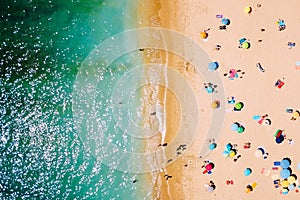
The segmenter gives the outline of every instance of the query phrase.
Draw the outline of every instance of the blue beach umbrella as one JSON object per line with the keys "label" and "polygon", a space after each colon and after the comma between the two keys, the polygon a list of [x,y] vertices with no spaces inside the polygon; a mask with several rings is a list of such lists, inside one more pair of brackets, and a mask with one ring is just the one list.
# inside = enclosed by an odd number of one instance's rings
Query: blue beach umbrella
{"label": "blue beach umbrella", "polygon": [[223,18],[221,21],[222,24],[225,25],[229,25],[230,24],[230,20],[226,18]]}
{"label": "blue beach umbrella", "polygon": [[281,134],[278,138],[277,136],[275,140],[277,144],[279,144],[283,142],[284,140],[284,136],[282,135]]}
{"label": "blue beach umbrella", "polygon": [[208,69],[212,71],[213,70],[214,70],[218,69],[219,65],[218,62],[210,62],[208,65]]}
{"label": "blue beach umbrella", "polygon": [[210,145],[209,143],[209,148],[210,150],[214,150],[217,146],[217,144],[215,143],[211,143]]}
{"label": "blue beach umbrella", "polygon": [[280,162],[280,166],[284,169],[287,169],[291,164],[291,163],[290,159],[286,158],[285,158]]}
{"label": "blue beach umbrella", "polygon": [[286,23],[282,20],[280,20],[278,24],[281,26],[284,26],[285,24]]}
{"label": "blue beach umbrella", "polygon": [[207,93],[211,93],[215,90],[210,86],[206,87],[206,89]]}
{"label": "blue beach umbrella", "polygon": [[280,175],[283,179],[285,179],[289,177],[290,175],[290,170],[286,169],[282,169],[284,170],[281,170]]}
{"label": "blue beach umbrella", "polygon": [[289,190],[287,189],[283,189],[282,192],[282,194],[286,195],[287,193],[288,195]]}
{"label": "blue beach umbrella", "polygon": [[252,171],[250,168],[246,168],[244,171],[244,175],[247,176],[249,176],[252,172]]}
{"label": "blue beach umbrella", "polygon": [[234,123],[233,125],[232,123],[231,130],[236,131],[238,130],[239,126],[239,124],[238,123]]}
{"label": "blue beach umbrella", "polygon": [[226,144],[226,150],[229,152],[233,147],[231,143],[227,143],[229,144]]}
{"label": "blue beach umbrella", "polygon": [[228,151],[229,150],[224,150],[223,153],[224,156],[227,157],[229,156],[230,152],[230,150]]}

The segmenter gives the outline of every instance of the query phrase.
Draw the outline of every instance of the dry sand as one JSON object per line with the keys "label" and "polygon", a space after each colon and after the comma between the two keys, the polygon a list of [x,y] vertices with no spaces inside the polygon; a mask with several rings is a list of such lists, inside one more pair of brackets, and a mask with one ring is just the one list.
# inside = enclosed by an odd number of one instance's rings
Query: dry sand
{"label": "dry sand", "polygon": [[[299,0],[291,0],[284,2],[278,0],[270,1],[240,1],[192,0],[170,1],[162,0],[160,1],[142,1],[140,10],[147,11],[139,14],[143,20],[141,26],[153,26],[151,19],[155,18],[160,20],[158,26],[176,30],[195,40],[201,47],[205,49],[214,61],[218,61],[220,66],[216,73],[220,73],[227,96],[234,96],[236,100],[244,102],[245,106],[241,112],[227,112],[217,148],[205,158],[199,159],[199,153],[204,137],[210,125],[210,121],[207,116],[211,115],[212,110],[210,106],[211,101],[210,96],[205,93],[202,87],[203,81],[192,66],[188,66],[178,57],[169,55],[167,62],[169,66],[180,72],[193,87],[199,104],[198,109],[202,120],[197,133],[197,137],[186,153],[173,163],[165,168],[164,172],[150,175],[155,177],[157,183],[153,189],[153,199],[229,199],[281,199],[280,188],[275,189],[271,176],[280,172],[272,170],[274,160],[278,161],[287,156],[291,158],[293,173],[300,175],[296,165],[300,162],[298,132],[300,120],[290,121],[291,115],[285,112],[286,108],[300,109],[298,86],[300,78],[300,70],[295,69],[295,62],[300,60],[299,48],[300,14],[296,11],[300,6]],[[165,105],[167,110],[167,126],[165,142],[169,142],[177,134],[175,122],[181,119],[176,98],[167,92],[167,100]],[[230,142],[237,145],[238,153],[242,157],[236,162],[223,156],[225,145]],[[277,129],[284,129],[288,137],[294,139],[295,145],[289,145],[286,140],[281,144],[276,144],[273,135]],[[239,69],[245,72],[242,79],[230,80],[222,75],[232,68]],[[267,113],[272,121],[270,126],[260,125],[252,119],[252,115],[262,115]],[[216,164],[211,175],[202,174],[202,161],[209,159]],[[222,14],[232,22],[225,31],[219,30],[220,20],[216,18],[216,14]],[[230,127],[234,121],[241,121],[246,127],[245,132],[241,134],[232,131]],[[269,154],[267,159],[254,157],[255,149],[262,145]],[[238,40],[244,37],[250,40],[251,45],[250,49],[238,49]],[[216,190],[212,192],[207,192],[204,186],[212,179],[216,185]],[[287,26],[286,30],[279,31],[276,22],[279,18],[285,20]],[[292,190],[284,197],[290,199],[300,199],[300,194]],[[275,80],[285,77],[285,84],[281,89],[274,87]],[[201,39],[199,33],[209,27],[209,36],[206,42]],[[252,193],[245,193],[246,185],[257,182],[257,186]],[[247,177],[242,174],[246,167],[250,167],[254,172]],[[254,9],[251,14],[245,14],[242,9],[246,6],[250,6]],[[266,70],[263,74],[255,67],[257,62],[261,63]],[[266,176],[261,173],[262,168],[270,169],[270,174]],[[297,43],[294,48],[288,49],[287,45],[289,41]],[[244,142],[251,142],[251,149],[243,149]],[[234,180],[234,185],[226,185],[226,180]],[[222,46],[219,51],[214,50],[216,43]],[[166,173],[173,176],[168,180],[163,179]],[[169,80],[170,84],[177,80]],[[232,105],[226,105],[230,110]],[[262,33],[261,28],[267,30]],[[165,96],[160,96],[161,101]],[[261,3],[261,7],[256,6]],[[261,38],[262,42],[258,42]]]}

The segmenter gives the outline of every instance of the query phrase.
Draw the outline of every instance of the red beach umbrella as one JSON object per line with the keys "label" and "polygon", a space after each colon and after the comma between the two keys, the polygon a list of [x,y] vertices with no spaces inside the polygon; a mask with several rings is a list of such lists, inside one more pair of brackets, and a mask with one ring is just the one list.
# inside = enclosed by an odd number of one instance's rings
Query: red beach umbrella
{"label": "red beach umbrella", "polygon": [[212,163],[210,163],[206,165],[205,168],[207,171],[211,171],[214,167],[214,164]]}

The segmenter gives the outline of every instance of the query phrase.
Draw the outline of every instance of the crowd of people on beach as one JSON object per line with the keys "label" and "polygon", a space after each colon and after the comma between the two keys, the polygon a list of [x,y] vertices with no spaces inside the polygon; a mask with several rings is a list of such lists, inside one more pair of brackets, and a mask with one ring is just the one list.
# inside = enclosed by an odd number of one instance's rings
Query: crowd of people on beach
{"label": "crowd of people on beach", "polygon": [[[291,162],[292,162],[290,158],[284,158],[283,160],[274,162],[276,165],[271,169],[263,168],[260,173],[268,176],[272,170],[276,175],[272,175],[275,187],[276,188],[281,188],[280,194],[287,194],[292,191],[299,192],[300,185],[298,185],[297,176],[290,168]],[[231,158],[236,163],[241,156],[242,155],[238,155],[238,145],[229,143],[225,147],[223,154],[225,158]],[[288,145],[294,145],[295,141],[291,138],[288,138],[284,130],[278,129],[274,135],[275,144],[282,145],[286,140]],[[257,121],[257,124],[269,127],[273,124],[269,114],[258,114],[253,116],[253,120]],[[230,67],[229,71],[222,75],[230,80],[234,80],[238,78],[243,78],[245,72],[240,69]],[[244,106],[244,102],[238,102],[234,96],[229,96],[227,99],[227,104],[235,106],[230,111],[234,111],[241,112]],[[221,14],[217,14],[216,17],[222,23],[218,27],[220,31],[226,31],[231,23],[230,19],[225,17]],[[213,162],[208,159],[203,161],[204,162],[202,166],[204,176],[211,176],[212,170],[215,166]],[[264,160],[268,159],[270,155],[263,146],[258,146],[254,154],[257,158],[261,158]],[[296,109],[288,108],[285,111],[291,115],[290,121],[297,121],[300,117],[300,111]],[[247,49],[251,48],[250,40],[246,38],[241,38],[239,41],[238,48],[243,49]],[[231,127],[232,130],[242,134],[246,127],[240,122],[234,122]],[[287,27],[285,20],[279,18],[276,22],[279,31],[285,31]],[[216,188],[214,181],[210,179],[209,183],[204,185],[207,192],[214,192]],[[215,92],[215,86],[211,83],[205,83],[204,87],[207,93],[211,93]],[[285,78],[276,80],[274,86],[279,89],[282,89],[285,84]],[[254,182],[245,186],[245,192],[248,193],[252,192],[258,183]],[[209,71],[216,70],[219,66],[218,62],[209,63]],[[252,149],[252,143],[248,141],[242,144],[244,150]],[[217,110],[220,106],[220,101],[214,100],[211,107]],[[209,149],[212,151],[218,146],[215,140],[210,142]],[[256,65],[260,72],[264,73],[265,69],[259,61]],[[246,14],[253,12],[253,7],[248,6],[243,9]],[[296,46],[296,42],[289,41],[287,45],[290,50]],[[249,176],[252,172],[252,168],[246,168],[244,172],[244,176]],[[223,46],[219,43],[215,45],[214,50],[220,51]],[[226,185],[233,185],[234,181],[230,179],[226,180]],[[207,41],[208,34],[205,34],[201,37]],[[279,170],[278,165],[281,166],[281,170],[277,176],[276,170]],[[256,7],[259,8],[263,5],[257,3]],[[266,28],[261,28],[260,31],[265,32]],[[258,42],[261,43],[263,40],[259,38]],[[205,30],[204,32],[206,33],[209,31]],[[213,167],[209,165],[213,163]],[[298,165],[300,170],[300,162]]]}

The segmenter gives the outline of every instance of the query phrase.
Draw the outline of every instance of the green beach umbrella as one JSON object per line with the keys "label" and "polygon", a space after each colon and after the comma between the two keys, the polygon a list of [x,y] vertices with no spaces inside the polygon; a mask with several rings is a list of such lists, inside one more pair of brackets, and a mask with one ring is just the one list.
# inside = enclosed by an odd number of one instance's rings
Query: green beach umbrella
{"label": "green beach umbrella", "polygon": [[245,129],[243,126],[239,126],[241,127],[238,127],[237,132],[239,133],[243,133]]}
{"label": "green beach umbrella", "polygon": [[236,111],[240,111],[244,106],[245,105],[241,102],[239,102],[235,104],[234,109]]}
{"label": "green beach umbrella", "polygon": [[242,43],[242,47],[243,49],[247,49],[251,46],[250,45],[249,43],[245,41],[245,42]]}

